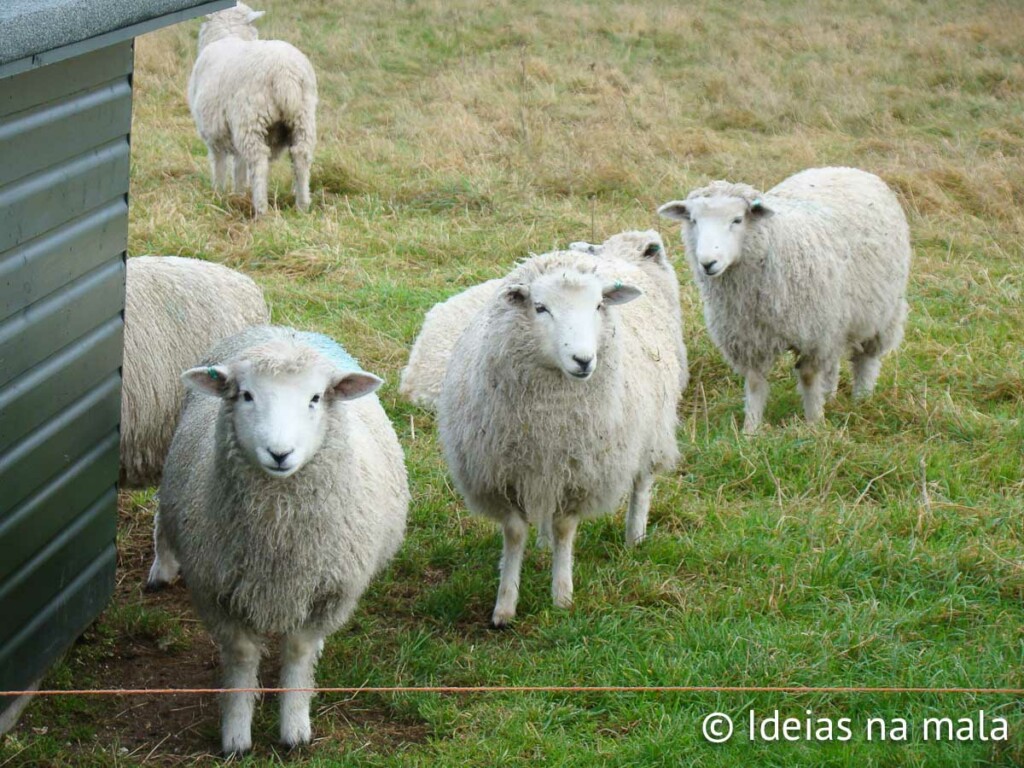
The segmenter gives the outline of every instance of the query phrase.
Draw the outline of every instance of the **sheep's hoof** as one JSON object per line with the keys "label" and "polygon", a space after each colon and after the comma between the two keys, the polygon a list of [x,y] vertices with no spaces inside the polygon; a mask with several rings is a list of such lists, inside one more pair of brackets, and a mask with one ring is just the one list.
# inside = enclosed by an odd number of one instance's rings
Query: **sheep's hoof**
{"label": "sheep's hoof", "polygon": [[245,742],[239,741],[230,743],[226,741],[222,744],[222,754],[225,758],[238,757],[242,756],[248,753],[252,750],[252,744],[251,739]]}
{"label": "sheep's hoof", "polygon": [[514,613],[510,614],[500,613],[495,612],[488,625],[490,629],[499,630],[504,630],[509,628],[514,617]]}
{"label": "sheep's hoof", "polygon": [[311,731],[307,730],[305,732],[301,732],[288,737],[282,737],[280,742],[287,750],[296,750],[306,746],[312,743],[312,736]]}
{"label": "sheep's hoof", "polygon": [[142,590],[147,593],[154,593],[162,591],[171,585],[169,581],[159,580],[147,580]]}

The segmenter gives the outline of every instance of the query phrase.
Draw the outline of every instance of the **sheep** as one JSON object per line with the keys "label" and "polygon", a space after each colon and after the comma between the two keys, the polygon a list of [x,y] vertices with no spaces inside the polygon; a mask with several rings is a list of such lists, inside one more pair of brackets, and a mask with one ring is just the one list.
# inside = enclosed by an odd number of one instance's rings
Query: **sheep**
{"label": "sheep", "polygon": [[840,358],[846,353],[852,361],[854,397],[865,397],[874,390],[883,355],[899,346],[908,309],[905,295],[911,255],[909,229],[903,210],[891,189],[878,177],[856,168],[809,168],[789,178],[763,194],[749,185],[717,181],[694,191],[683,201],[670,201],[659,208],[660,215],[683,222],[683,237],[694,277],[701,295],[709,334],[732,368],[745,377],[745,434],[758,431],[768,396],[767,374],[778,355],[787,350],[795,351],[797,379],[806,419],[812,423],[823,416],[824,403],[837,393]]}
{"label": "sheep", "polygon": [[227,159],[233,156],[234,186],[236,192],[243,192],[247,184],[251,186],[252,202],[257,216],[267,213],[269,164],[287,147],[292,161],[296,204],[300,211],[306,211],[310,203],[309,176],[316,140],[317,81],[313,67],[305,55],[289,43],[275,40],[261,41],[253,22],[264,15],[239,2],[236,7],[207,16],[199,32],[199,54],[191,74],[188,89],[188,100],[199,133],[208,148],[214,186],[219,192],[227,188]]}
{"label": "sheep", "polygon": [[626,525],[626,543],[633,546],[644,538],[655,472],[671,469],[678,459],[676,405],[679,395],[677,348],[670,321],[654,298],[660,289],[643,268],[616,259],[603,259],[577,252],[561,251],[533,257],[518,265],[459,338],[446,371],[438,405],[439,438],[453,479],[471,511],[500,523],[504,540],[498,595],[490,624],[504,628],[516,614],[519,578],[530,523],[553,533],[552,599],[557,608],[572,604],[572,548],[579,520],[612,512],[630,491]]}
{"label": "sheep", "polygon": [[[428,312],[400,378],[399,393],[415,405],[431,410],[436,410],[447,363],[457,340],[476,315],[500,289],[502,279],[494,279],[471,287],[435,306]],[[574,241],[569,249],[609,258],[618,258],[639,264],[656,279],[668,305],[673,323],[677,326],[681,391],[688,385],[688,369],[686,351],[682,336],[682,324],[679,303],[679,284],[672,264],[668,261],[662,239],[658,232],[648,231],[625,231],[612,236],[600,245]]]}
{"label": "sheep", "polygon": [[401,373],[399,383],[399,393],[414,404],[427,409],[436,410],[447,364],[455,344],[461,334],[477,314],[499,290],[503,281],[499,278],[475,285],[434,306],[426,314],[421,330],[414,343],[406,366]]}
{"label": "sheep", "polygon": [[[265,637],[283,635],[281,688],[304,689],[314,687],[314,669],[325,638],[346,623],[373,576],[387,564],[403,541],[410,495],[402,450],[392,426],[374,393],[382,382],[377,376],[350,368],[355,362],[330,339],[275,326],[256,326],[217,343],[202,363],[181,375],[189,391],[165,467],[154,529],[155,556],[147,588],[160,589],[181,572],[200,618],[220,647],[225,688],[254,688]],[[226,755],[250,750],[254,697],[250,692],[225,693],[222,705],[222,746]],[[281,695],[280,741],[288,747],[311,742],[310,692],[292,690]]]}
{"label": "sheep", "polygon": [[127,259],[120,441],[120,486],[130,488],[157,486],[185,396],[178,377],[181,371],[196,364],[213,344],[249,325],[269,323],[269,312],[261,289],[247,276],[218,264],[190,258],[143,256]]}

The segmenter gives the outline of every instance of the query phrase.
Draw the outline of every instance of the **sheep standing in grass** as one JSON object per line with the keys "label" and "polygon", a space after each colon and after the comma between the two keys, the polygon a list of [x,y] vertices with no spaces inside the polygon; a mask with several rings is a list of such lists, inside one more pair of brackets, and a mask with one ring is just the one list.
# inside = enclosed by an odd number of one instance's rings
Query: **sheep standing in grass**
{"label": "sheep standing in grass", "polygon": [[824,402],[837,391],[840,359],[847,354],[852,361],[855,397],[866,396],[874,390],[882,357],[901,342],[907,310],[905,295],[911,255],[908,223],[896,196],[879,177],[853,168],[806,169],[763,194],[748,185],[717,181],[659,209],[661,215],[684,222],[683,235],[695,279],[703,299],[705,316],[711,338],[737,373],[745,376],[745,432],[752,433],[760,426],[768,394],[767,374],[779,353],[793,349],[806,420],[810,422],[822,417]]}
{"label": "sheep standing in grass", "polygon": [[[347,621],[373,576],[387,564],[402,542],[410,497],[402,451],[390,422],[373,392],[382,383],[378,377],[351,368],[355,362],[327,337],[263,325],[248,329],[215,345],[202,365],[185,372],[182,378],[190,389],[166,464],[154,534],[156,554],[147,585],[157,589],[182,572],[199,616],[220,646],[226,688],[255,688],[264,637],[283,635],[281,688],[310,688],[324,639]],[[222,704],[222,744],[225,753],[243,752],[251,748],[252,693],[227,693]],[[292,691],[281,695],[280,739],[287,747],[310,742],[309,692]]]}
{"label": "sheep standing in grass", "polygon": [[316,138],[317,83],[314,70],[306,56],[293,46],[283,41],[260,41],[253,22],[264,14],[240,3],[234,8],[209,15],[199,33],[199,54],[191,75],[188,91],[189,104],[199,132],[209,151],[214,186],[219,190],[227,188],[227,159],[233,156],[234,190],[241,193],[250,184],[255,213],[262,216],[267,210],[269,163],[287,148],[292,161],[296,204],[301,211],[307,210],[310,203],[309,179]]}
{"label": "sheep standing in grass", "polygon": [[572,605],[572,549],[579,520],[612,512],[629,492],[626,543],[635,544],[644,537],[655,472],[673,467],[678,457],[675,433],[679,384],[677,346],[670,317],[660,317],[662,304],[652,298],[660,289],[647,273],[635,265],[574,252],[557,252],[530,258],[515,268],[457,341],[448,366],[438,406],[439,435],[453,479],[472,511],[500,523],[504,537],[500,584],[491,624],[502,628],[515,616],[521,567],[530,523],[553,532],[552,596],[556,607]]}
{"label": "sheep standing in grass", "polygon": [[184,398],[180,372],[198,363],[214,343],[248,326],[269,322],[269,313],[261,290],[250,278],[221,265],[196,259],[144,256],[127,260],[123,377],[120,437],[121,487],[140,488],[158,484]]}
{"label": "sheep standing in grass", "polygon": [[[421,330],[410,353],[409,362],[402,372],[399,387],[400,394],[415,404],[428,409],[436,409],[448,361],[459,337],[477,314],[499,291],[502,279],[494,279],[471,287],[435,306],[427,313]],[[668,260],[659,233],[649,230],[617,233],[600,245],[574,241],[569,249],[607,258],[617,258],[640,265],[657,283],[676,329],[681,389],[685,389],[688,382],[688,369],[686,351],[682,336],[682,324],[679,303],[679,283],[672,265]]]}

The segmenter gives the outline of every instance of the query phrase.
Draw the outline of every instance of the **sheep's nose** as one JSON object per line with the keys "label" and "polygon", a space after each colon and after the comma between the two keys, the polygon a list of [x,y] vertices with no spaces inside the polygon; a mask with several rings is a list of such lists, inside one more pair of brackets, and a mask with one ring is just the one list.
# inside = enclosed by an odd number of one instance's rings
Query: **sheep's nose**
{"label": "sheep's nose", "polygon": [[587,373],[590,369],[591,365],[593,361],[593,357],[582,357],[573,355],[572,358],[574,362],[576,362],[579,367],[581,373]]}
{"label": "sheep's nose", "polygon": [[268,448],[268,452],[273,459],[280,468],[284,463],[288,456],[289,456],[294,452],[294,448],[281,453],[277,453],[269,449]]}
{"label": "sheep's nose", "polygon": [[717,260],[711,260],[703,265],[704,270],[706,274],[711,275],[715,273],[715,268],[717,264]]}

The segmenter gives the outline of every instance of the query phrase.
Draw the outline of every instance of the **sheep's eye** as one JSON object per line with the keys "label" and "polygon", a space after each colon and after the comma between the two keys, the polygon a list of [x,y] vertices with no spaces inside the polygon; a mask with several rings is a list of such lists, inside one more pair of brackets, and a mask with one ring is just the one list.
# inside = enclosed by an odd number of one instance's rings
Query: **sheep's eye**
{"label": "sheep's eye", "polygon": [[602,311],[605,309],[606,305],[604,301],[603,301],[598,304],[597,309],[598,311]]}
{"label": "sheep's eye", "polygon": [[311,404],[315,404],[319,403],[321,399],[321,395],[319,394],[315,394],[311,399]]}
{"label": "sheep's eye", "polygon": [[737,217],[733,219],[732,223],[735,224],[741,224],[743,220],[743,218],[741,217]]}
{"label": "sheep's eye", "polygon": [[242,396],[244,401],[248,402],[252,402],[254,398],[253,398],[252,394],[248,391],[242,391]]}
{"label": "sheep's eye", "polygon": [[535,303],[534,305],[536,313],[539,314],[550,312],[545,305],[539,303]]}
{"label": "sheep's eye", "polygon": [[643,256],[649,258],[656,256],[660,250],[660,245],[652,243],[648,245],[644,251]]}

